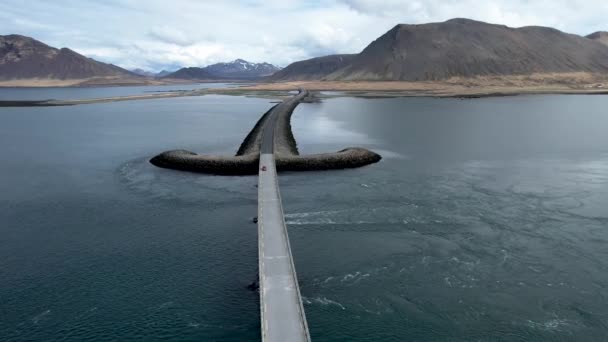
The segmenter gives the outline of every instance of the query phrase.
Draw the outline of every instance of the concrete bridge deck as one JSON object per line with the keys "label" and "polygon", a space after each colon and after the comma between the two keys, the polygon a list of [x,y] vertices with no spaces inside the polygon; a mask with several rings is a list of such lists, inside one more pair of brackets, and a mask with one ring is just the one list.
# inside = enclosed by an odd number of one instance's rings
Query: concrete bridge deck
{"label": "concrete bridge deck", "polygon": [[298,94],[273,107],[260,118],[241,145],[235,156],[210,156],[183,150],[166,151],[152,158],[150,162],[158,167],[220,175],[259,175],[258,198],[259,271],[261,312],[262,340],[268,342],[311,341],[309,334],[284,219],[276,171],[298,171],[339,169],[360,167],[378,162],[382,156],[366,149],[354,147],[344,149],[337,152],[300,156],[290,122],[291,115],[298,104],[310,94],[305,90],[301,90]]}
{"label": "concrete bridge deck", "polygon": [[260,164],[258,191],[258,212],[259,268],[261,319],[262,341],[267,342],[309,342],[310,338],[294,265],[287,231],[284,219],[274,156],[274,143],[277,118],[294,109],[297,105],[308,93],[303,89],[298,95],[281,103],[273,109],[268,120],[264,126],[260,150]]}

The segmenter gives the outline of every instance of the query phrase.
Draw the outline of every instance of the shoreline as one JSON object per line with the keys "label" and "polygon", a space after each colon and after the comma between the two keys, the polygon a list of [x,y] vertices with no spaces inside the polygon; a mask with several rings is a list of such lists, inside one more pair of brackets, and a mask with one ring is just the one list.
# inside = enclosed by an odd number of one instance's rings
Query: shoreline
{"label": "shoreline", "polygon": [[52,88],[85,88],[128,87],[134,87],[184,85],[211,83],[223,83],[246,84],[252,83],[252,80],[228,79],[195,79],[151,78],[144,77],[140,78],[101,78],[77,79],[67,79],[63,80],[55,79],[28,79],[0,80],[0,90],[11,88],[33,88],[37,89]]}
{"label": "shoreline", "polygon": [[304,88],[308,89],[315,94],[315,98],[320,100],[329,98],[344,97],[379,98],[415,97],[474,99],[493,97],[522,96],[529,95],[608,95],[608,83],[575,84],[563,84],[491,85],[439,82],[342,82],[320,81],[301,81],[297,82],[263,83],[239,86],[232,88],[204,88],[193,90],[158,92],[154,92],[138,95],[68,100],[0,100],[0,107],[28,107],[65,106],[126,101],[195,96],[214,95],[242,96],[283,100],[295,89]]}

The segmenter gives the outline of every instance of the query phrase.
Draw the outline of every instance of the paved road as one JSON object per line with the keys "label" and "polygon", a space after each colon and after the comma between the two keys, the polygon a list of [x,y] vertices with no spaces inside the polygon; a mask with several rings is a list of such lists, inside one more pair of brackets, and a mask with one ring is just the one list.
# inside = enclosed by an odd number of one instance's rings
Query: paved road
{"label": "paved road", "polygon": [[310,338],[292,257],[287,230],[285,225],[274,158],[274,133],[278,116],[295,107],[308,92],[301,90],[300,94],[276,106],[264,128],[260,150],[260,166],[258,190],[258,223],[261,321],[262,337],[263,342],[309,342]]}
{"label": "paved road", "polygon": [[281,115],[286,115],[288,111],[293,110],[302,99],[308,95],[308,91],[304,89],[300,89],[298,94],[291,98],[284,101],[275,107],[270,114],[270,116],[264,127],[261,144],[260,151],[261,154],[273,154],[274,150],[274,141],[275,129],[278,117]]}

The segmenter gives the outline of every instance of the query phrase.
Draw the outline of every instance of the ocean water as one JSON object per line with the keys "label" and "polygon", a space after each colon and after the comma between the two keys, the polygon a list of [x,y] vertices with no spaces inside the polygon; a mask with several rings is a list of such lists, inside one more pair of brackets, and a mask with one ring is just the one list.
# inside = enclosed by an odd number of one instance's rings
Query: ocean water
{"label": "ocean water", "polygon": [[[334,151],[350,146],[363,146],[383,155],[381,163],[354,170],[281,174],[279,183],[312,341],[597,341],[605,339],[608,331],[608,139],[608,96],[524,96],[468,100],[415,98],[385,99],[335,98],[316,104],[301,104],[291,121],[301,154]],[[246,287],[257,278],[257,230],[251,219],[257,212],[256,178],[208,176],[156,168],[146,161],[163,150],[180,148],[209,153],[233,153],[260,115],[272,105],[269,100],[226,96],[206,96],[45,108],[0,108],[0,144],[3,148],[0,180],[0,341],[260,341],[258,294]]]}

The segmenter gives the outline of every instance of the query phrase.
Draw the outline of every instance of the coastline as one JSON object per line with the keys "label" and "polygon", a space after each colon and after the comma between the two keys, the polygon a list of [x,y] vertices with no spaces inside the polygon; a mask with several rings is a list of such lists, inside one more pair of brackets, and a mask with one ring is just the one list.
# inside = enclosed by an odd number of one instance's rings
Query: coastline
{"label": "coastline", "polygon": [[126,78],[104,77],[100,77],[81,79],[67,79],[63,80],[57,79],[28,79],[0,80],[0,91],[4,88],[78,88],[111,87],[149,86],[178,85],[183,85],[203,83],[249,83],[249,80],[221,79],[189,79],[157,78],[145,77]]}
{"label": "coastline", "polygon": [[[314,93],[317,99],[340,97],[387,98],[394,97],[419,97],[471,99],[491,97],[530,95],[608,95],[608,75],[595,75],[582,73],[573,74],[535,75],[500,77],[481,77],[465,79],[456,78],[443,81],[421,81],[413,82],[391,81],[306,81],[262,82],[229,88],[208,88],[184,91],[162,92],[150,94],[71,100],[39,100],[31,101],[9,100],[0,101],[0,107],[55,106],[62,106],[124,101],[207,95],[211,94],[265,98],[282,100],[295,89],[305,88]],[[188,83],[203,83],[202,79]],[[189,84],[185,81],[181,84]],[[148,84],[151,86],[159,84]]]}
{"label": "coastline", "polygon": [[470,98],[496,96],[505,96],[543,94],[608,94],[608,75],[600,75],[588,73],[559,73],[557,74],[541,74],[502,76],[488,76],[468,78],[453,78],[435,81],[417,81],[413,82],[401,81],[292,81],[259,83],[255,85],[237,88],[241,91],[286,91],[301,88],[305,88],[311,91],[319,91],[340,92],[348,96],[361,96],[372,97],[376,96],[389,97],[396,96],[400,97],[409,96],[432,97],[465,97]]}

